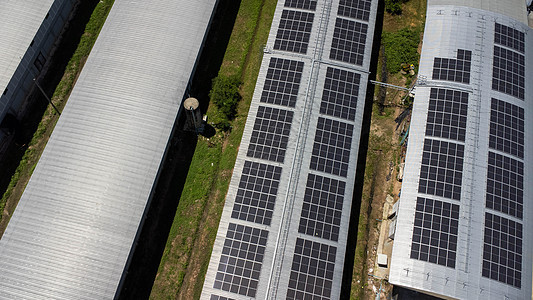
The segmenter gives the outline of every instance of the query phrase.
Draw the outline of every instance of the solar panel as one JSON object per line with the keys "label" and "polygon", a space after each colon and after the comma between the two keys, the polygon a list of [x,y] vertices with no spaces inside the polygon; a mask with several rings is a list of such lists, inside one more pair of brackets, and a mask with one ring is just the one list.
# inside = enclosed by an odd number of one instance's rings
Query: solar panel
{"label": "solar panel", "polygon": [[523,53],[525,52],[525,34],[522,32],[507,26],[495,22],[495,33],[494,40],[496,44],[502,45],[520,52]]}
{"label": "solar panel", "polygon": [[459,205],[449,203],[431,199],[418,197],[417,200],[410,258],[430,262],[455,269],[458,230],[459,210]]}
{"label": "solar panel", "polygon": [[448,89],[436,88],[431,88],[430,97],[426,127],[426,135],[429,136],[451,139],[465,142],[468,102],[468,93]]}
{"label": "solar panel", "polygon": [[284,5],[285,7],[298,8],[302,9],[313,10],[313,12],[316,8],[317,1],[315,0],[286,0]]}
{"label": "solar panel", "polygon": [[236,196],[232,214],[232,218],[253,222],[265,225],[270,225],[272,219],[272,215],[278,190],[282,168],[255,162],[245,161],[243,170]]}
{"label": "solar panel", "polygon": [[312,299],[323,300],[330,299],[333,275],[335,265],[336,253],[336,247],[331,246],[298,238],[297,239],[288,286],[287,295],[286,299]]}
{"label": "solar panel", "polygon": [[486,206],[491,209],[522,219],[523,215],[524,173],[524,164],[518,160],[495,153],[489,151],[487,182]]}
{"label": "solar panel", "polygon": [[525,72],[525,60],[524,55],[518,53],[498,46],[494,46],[493,76],[492,89],[518,98],[519,99],[524,100]]}
{"label": "solar panel", "polygon": [[341,16],[358,19],[365,21],[369,20],[371,6],[372,0],[340,0],[338,11],[338,15]]}
{"label": "solar panel", "polygon": [[360,80],[360,74],[329,67],[328,66],[326,74],[325,82],[320,110],[320,113],[345,119],[353,121],[355,118],[356,109],[358,97]]}
{"label": "solar panel", "polygon": [[248,149],[246,156],[278,162],[283,162],[288,142],[293,115],[292,111],[283,110],[269,107],[259,106]]}
{"label": "solar panel", "polygon": [[483,255],[482,276],[502,282],[516,287],[521,288],[522,251],[522,240],[523,228],[522,224],[487,212],[485,215],[485,226]]}
{"label": "solar panel", "polygon": [[276,38],[274,45],[274,49],[305,54],[307,50],[311,31],[314,17],[313,13],[290,10],[283,10]]}
{"label": "solar panel", "polygon": [[464,151],[464,146],[459,144],[431,139],[425,139],[418,192],[426,194],[434,195],[456,200],[460,200],[461,193],[462,175]]}
{"label": "solar panel", "polygon": [[251,297],[255,297],[263,259],[268,236],[268,231],[241,225],[230,223],[228,229],[221,256],[219,265],[214,284],[214,288]]}
{"label": "solar panel", "polygon": [[524,159],[524,109],[520,107],[507,102],[492,98],[491,105],[490,132],[489,147]]}
{"label": "solar panel", "polygon": [[212,294],[210,298],[210,300],[234,300],[236,299],[220,296]]}
{"label": "solar panel", "polygon": [[340,18],[337,18],[336,21],[330,55],[330,59],[341,61],[362,66],[368,28],[367,24],[357,22]]}
{"label": "solar panel", "polygon": [[272,57],[270,61],[263,90],[260,101],[263,102],[286,106],[293,107],[295,106],[303,69],[304,63],[296,61]]}
{"label": "solar panel", "polygon": [[348,167],[353,131],[353,125],[325,118],[319,117],[315,137],[310,166],[311,169],[345,177],[347,176]]}
{"label": "solar panel", "polygon": [[470,84],[471,58],[471,54],[472,52],[468,50],[458,49],[457,54],[457,59],[434,57],[433,76],[433,80],[443,80],[452,81],[456,82]]}
{"label": "solar panel", "polygon": [[338,241],[344,195],[345,191],[345,182],[312,174],[308,175],[307,183],[299,226],[299,232],[313,236],[331,240]]}

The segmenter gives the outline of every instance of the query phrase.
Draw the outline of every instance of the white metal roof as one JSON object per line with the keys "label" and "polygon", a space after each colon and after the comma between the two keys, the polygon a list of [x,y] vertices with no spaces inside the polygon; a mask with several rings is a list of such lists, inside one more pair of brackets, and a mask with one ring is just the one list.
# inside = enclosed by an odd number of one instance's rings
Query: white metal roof
{"label": "white metal roof", "polygon": [[[533,67],[533,31],[525,24],[503,14],[464,6],[444,5],[432,5],[443,1],[429,1],[419,73],[419,82],[413,108],[408,146],[390,270],[390,283],[451,299],[531,299],[533,236],[533,202],[533,137],[529,131],[533,126],[533,77],[531,71]],[[439,264],[411,258],[416,207],[418,197],[459,205],[458,226],[455,267],[444,266]],[[521,271],[521,286],[517,287],[483,276],[485,243],[486,212],[523,225]],[[428,139],[465,145],[460,201],[419,191],[424,143]],[[525,33],[525,100],[515,97],[492,89],[496,22]],[[523,219],[486,207],[487,179],[489,152],[500,154],[524,163],[523,196]],[[468,94],[468,110],[466,128],[466,140],[460,141],[426,135],[426,125],[431,88],[443,88],[463,91]],[[524,109],[525,121],[524,157],[517,158],[489,147],[492,97]],[[432,79],[435,58],[456,58],[460,49],[464,49],[472,52],[470,83],[460,83]],[[514,262],[501,259],[499,264],[512,266]],[[501,6],[512,6],[515,1],[501,1]],[[502,241],[501,248],[508,247]]]}
{"label": "white metal roof", "polygon": [[0,243],[0,299],[111,299],[115,294],[161,163],[171,132],[214,8],[216,0],[182,1],[165,0],[155,3],[147,1],[116,0],[113,7],[62,114]]}
{"label": "white metal roof", "polygon": [[[24,1],[12,0],[0,1],[0,42],[0,80],[0,94],[4,91],[15,72],[21,61],[52,5],[55,0],[28,0]],[[0,115],[5,105],[0,103]]]}
{"label": "white metal roof", "polygon": [[469,7],[492,12],[503,15],[508,17],[513,18],[527,25],[528,23],[527,17],[526,2],[525,0],[507,0],[503,1],[499,0],[428,0],[428,5],[432,6],[443,5],[448,5]]}

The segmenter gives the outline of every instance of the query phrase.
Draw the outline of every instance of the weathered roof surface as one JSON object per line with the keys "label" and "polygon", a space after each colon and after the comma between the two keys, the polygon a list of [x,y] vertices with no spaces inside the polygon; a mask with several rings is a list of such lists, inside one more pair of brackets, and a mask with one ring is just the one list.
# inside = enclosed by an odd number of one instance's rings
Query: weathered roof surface
{"label": "weathered roof surface", "polygon": [[526,5],[526,1],[522,0],[504,0],[506,1],[498,0],[428,0],[428,5],[434,6],[441,5],[445,5],[462,6],[480,9],[481,10],[488,11],[503,15],[508,17],[513,18],[527,25],[528,24],[527,15]]}
{"label": "weathered roof surface", "polygon": [[75,87],[0,243],[0,299],[111,299],[115,295],[163,158],[169,137],[213,12],[216,0],[185,1],[165,0],[156,2],[116,0],[106,22],[77,82]]}
{"label": "weathered roof surface", "polygon": [[[441,1],[429,1],[424,38],[410,130],[389,278],[390,283],[446,298],[461,299],[530,299],[532,286],[533,220],[533,137],[528,129],[533,128],[533,77],[530,71],[533,67],[533,32],[527,25],[500,13],[463,6],[440,5]],[[516,1],[501,1],[501,6],[512,6]]]}

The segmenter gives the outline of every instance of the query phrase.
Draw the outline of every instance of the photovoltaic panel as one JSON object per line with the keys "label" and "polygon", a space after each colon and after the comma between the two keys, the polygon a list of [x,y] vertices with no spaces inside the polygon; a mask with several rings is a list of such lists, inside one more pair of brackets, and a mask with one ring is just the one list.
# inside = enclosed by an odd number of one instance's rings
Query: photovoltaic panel
{"label": "photovoltaic panel", "polygon": [[268,231],[241,225],[230,223],[228,229],[221,256],[219,265],[213,288],[251,297],[255,297],[263,259],[268,236]]}
{"label": "photovoltaic panel", "polygon": [[426,135],[429,136],[465,141],[468,103],[468,93],[448,89],[436,88],[431,88],[429,106],[426,127]]}
{"label": "photovoltaic panel", "polygon": [[336,21],[330,55],[330,59],[341,61],[362,66],[366,42],[368,28],[367,24],[357,22],[341,18],[337,18]]}
{"label": "photovoltaic panel", "polygon": [[320,171],[345,177],[347,176],[348,167],[353,131],[353,125],[325,118],[319,117],[315,137],[313,150],[311,158],[310,168],[314,170]]}
{"label": "photovoltaic panel", "polygon": [[212,294],[210,298],[210,300],[236,300],[232,298],[229,298],[225,297]]}
{"label": "photovoltaic panel", "polygon": [[317,1],[315,0],[286,0],[284,5],[285,7],[298,8],[302,9],[313,10],[313,12],[316,8]]}
{"label": "photovoltaic panel", "polygon": [[248,149],[246,156],[278,162],[283,162],[288,142],[293,114],[293,112],[285,110],[261,106],[259,106]]}
{"label": "photovoltaic panel", "polygon": [[340,0],[338,11],[338,15],[346,17],[353,18],[365,21],[368,21],[370,13],[372,1],[370,0]]}
{"label": "photovoltaic panel", "polygon": [[314,17],[313,13],[290,10],[283,10],[276,38],[274,45],[274,49],[305,54],[307,50],[310,36]]}
{"label": "photovoltaic panel", "polygon": [[299,227],[299,232],[313,236],[331,240],[338,241],[341,219],[345,188],[345,182],[313,174],[309,174],[305,193]]}
{"label": "photovoltaic panel", "polygon": [[468,50],[458,49],[457,54],[457,59],[434,57],[433,76],[433,80],[444,80],[451,81],[468,84],[470,83],[471,59],[472,52]]}
{"label": "photovoltaic panel", "polygon": [[462,176],[464,152],[464,146],[460,144],[430,139],[425,139],[420,176],[419,187],[418,192],[426,194],[434,195],[456,200],[460,200],[461,192]]}
{"label": "photovoltaic panel", "polygon": [[360,81],[360,74],[329,67],[327,69],[321,105],[320,109],[320,113],[345,119],[353,121],[355,117]]}
{"label": "photovoltaic panel", "polygon": [[524,165],[522,162],[506,156],[491,152],[489,152],[488,163],[487,182],[486,207],[522,219],[523,215],[524,173]]}
{"label": "photovoltaic panel", "polygon": [[525,34],[522,32],[510,27],[497,23],[495,23],[495,33],[494,40],[496,44],[502,45],[520,52],[523,53],[525,52]]}
{"label": "photovoltaic panel", "polygon": [[489,147],[524,159],[524,109],[522,108],[507,102],[492,98],[491,105],[490,132]]}
{"label": "photovoltaic panel", "polygon": [[253,222],[265,225],[271,225],[273,211],[280,181],[282,168],[255,162],[245,161],[243,170],[236,196],[232,214],[232,218]]}
{"label": "photovoltaic panel", "polygon": [[417,200],[411,251],[410,258],[429,262],[453,268],[455,268],[458,231],[459,209],[459,205],[449,203],[431,199],[418,197]]}
{"label": "photovoltaic panel", "polygon": [[525,59],[524,55],[518,53],[498,46],[494,46],[493,76],[492,89],[518,98],[519,99],[524,100],[525,72]]}
{"label": "photovoltaic panel", "polygon": [[323,300],[330,299],[332,286],[333,274],[335,265],[336,253],[336,247],[331,246],[299,238],[297,239],[288,286],[287,295],[286,299],[312,299]]}
{"label": "photovoltaic panel", "polygon": [[263,90],[260,101],[262,102],[286,106],[293,107],[295,106],[302,75],[304,63],[302,62],[278,58],[273,57],[270,61]]}
{"label": "photovoltaic panel", "polygon": [[485,215],[485,225],[484,240],[483,257],[482,276],[508,284],[521,289],[522,252],[522,241],[523,231],[522,224],[487,212]]}

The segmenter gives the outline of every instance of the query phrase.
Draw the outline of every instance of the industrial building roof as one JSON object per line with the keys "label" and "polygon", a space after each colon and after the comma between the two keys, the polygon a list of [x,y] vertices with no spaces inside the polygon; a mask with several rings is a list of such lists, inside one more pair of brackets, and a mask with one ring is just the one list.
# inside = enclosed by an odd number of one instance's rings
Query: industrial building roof
{"label": "industrial building roof", "polygon": [[[32,0],[30,1],[3,1],[0,5],[0,44],[0,93],[4,92],[8,84],[14,75],[29,46],[54,2],[54,0]],[[0,117],[5,107],[7,103],[0,103]],[[25,72],[25,68],[20,68],[19,73]]]}
{"label": "industrial building roof", "polygon": [[217,0],[178,1],[164,0],[156,2],[116,0],[50,139],[0,242],[0,299],[112,299],[116,293],[164,156],[168,141]]}
{"label": "industrial building roof", "polygon": [[[533,228],[533,136],[525,130],[533,127],[533,73],[526,71],[533,69],[533,31],[522,21],[504,14],[472,7],[455,5],[441,5],[442,0],[429,1],[417,86],[412,116],[389,278],[391,283],[440,297],[454,299],[531,299],[533,232],[527,228]],[[516,1],[486,1],[503,6],[512,6]]]}
{"label": "industrial building roof", "polygon": [[369,69],[378,0],[346,1],[283,0],[278,1],[249,113],[203,288],[202,299],[312,299],[339,299],[348,231]]}

